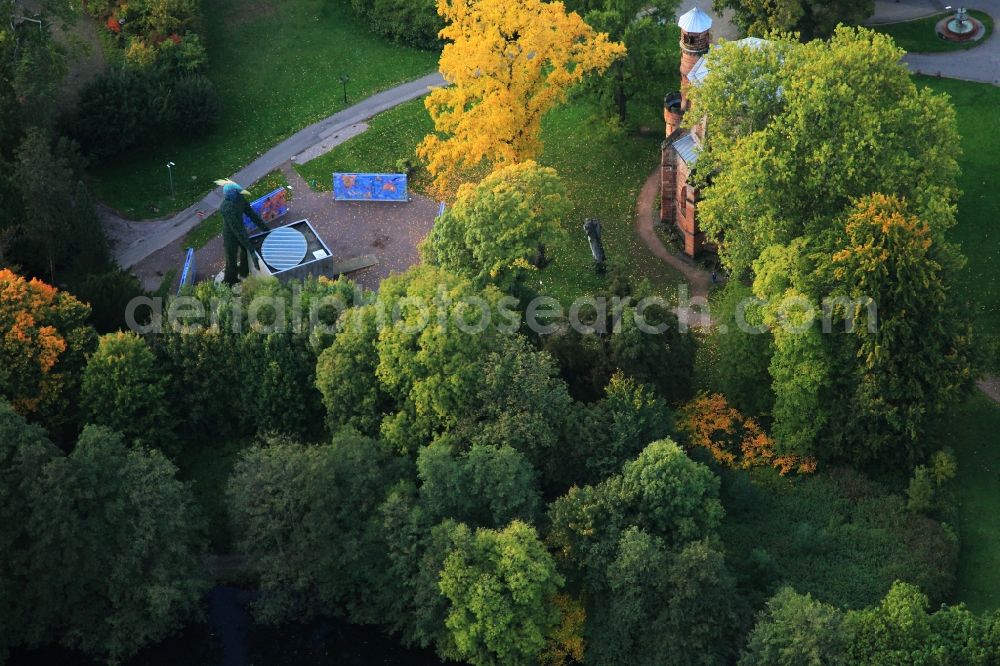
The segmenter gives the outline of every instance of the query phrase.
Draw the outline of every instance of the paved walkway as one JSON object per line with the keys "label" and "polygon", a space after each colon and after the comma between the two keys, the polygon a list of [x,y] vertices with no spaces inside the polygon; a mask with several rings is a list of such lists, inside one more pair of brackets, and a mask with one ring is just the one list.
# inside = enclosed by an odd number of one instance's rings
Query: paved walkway
{"label": "paved walkway", "polygon": [[[979,45],[970,49],[941,53],[909,53],[904,56],[904,60],[911,70],[923,74],[1000,85],[1000,38],[995,32]],[[898,3],[886,0],[877,0],[875,13],[867,23],[873,25],[912,20],[944,11],[948,4],[983,11],[1000,21],[1000,0],[965,0],[960,3],[947,3],[940,0],[903,0]]]}
{"label": "paved walkway", "polygon": [[[278,144],[231,177],[246,188],[301,153],[315,152],[318,147],[327,150],[355,135],[359,124],[381,112],[422,96],[433,87],[444,85],[444,80],[438,72],[400,85],[372,96],[300,131]],[[182,238],[203,219],[198,213],[209,214],[217,210],[221,202],[221,195],[217,187],[200,201],[171,217],[159,220],[137,222],[124,219],[104,207],[99,208],[106,233],[113,246],[116,259],[122,267],[129,268],[155,252]]]}
{"label": "paved walkway", "polygon": [[886,24],[914,20],[926,17],[943,11],[944,4],[930,0],[876,0],[874,14],[865,24],[870,25]]}

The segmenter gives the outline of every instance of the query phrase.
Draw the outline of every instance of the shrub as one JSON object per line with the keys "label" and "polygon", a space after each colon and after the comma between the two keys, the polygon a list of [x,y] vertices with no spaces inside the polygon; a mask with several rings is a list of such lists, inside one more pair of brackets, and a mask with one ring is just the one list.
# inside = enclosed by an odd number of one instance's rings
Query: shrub
{"label": "shrub", "polygon": [[372,31],[393,41],[422,48],[433,49],[439,46],[438,32],[445,26],[437,12],[434,0],[351,0],[351,5],[355,13],[366,22]]}
{"label": "shrub", "polygon": [[156,119],[154,90],[148,78],[132,70],[115,68],[104,71],[88,83],[81,92],[75,123],[76,137],[89,155],[96,159],[104,159],[121,153],[145,140]]}
{"label": "shrub", "polygon": [[207,63],[207,53],[197,34],[189,33],[181,37],[176,34],[163,41],[157,46],[156,67],[159,73],[172,81],[187,75],[197,74],[203,71]]}
{"label": "shrub", "polygon": [[[897,579],[918,585],[936,602],[947,599],[953,587],[958,545],[954,533],[944,524],[907,509],[906,500],[853,470],[837,469],[789,480],[766,468],[752,470],[756,491],[750,503],[730,512],[731,501],[741,499],[742,491],[725,489],[722,495],[727,501],[727,517],[721,532],[733,562],[739,562],[741,579],[751,580],[751,572],[745,570],[753,549],[764,548],[773,557],[781,578],[775,584],[788,585],[823,602],[845,608],[860,608],[877,602]],[[733,471],[722,476],[727,487],[743,474]]]}
{"label": "shrub", "polygon": [[125,328],[124,314],[129,301],[146,293],[136,277],[127,271],[118,269],[89,275],[73,290],[77,297],[91,306],[91,322],[99,333],[108,333]]}
{"label": "shrub", "polygon": [[202,136],[219,123],[222,113],[222,103],[211,81],[202,75],[190,75],[180,79],[173,87],[169,105],[170,124],[175,131],[189,133],[195,136]]}

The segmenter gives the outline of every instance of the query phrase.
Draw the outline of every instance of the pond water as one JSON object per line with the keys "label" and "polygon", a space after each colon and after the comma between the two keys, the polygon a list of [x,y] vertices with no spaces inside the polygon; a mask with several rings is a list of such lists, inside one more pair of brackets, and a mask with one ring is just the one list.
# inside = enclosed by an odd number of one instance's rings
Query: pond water
{"label": "pond water", "polygon": [[[327,620],[273,627],[255,624],[247,610],[247,604],[253,597],[252,591],[230,586],[217,586],[208,595],[206,622],[188,627],[179,635],[147,648],[123,666],[287,666],[314,666],[336,664],[340,666],[365,666],[373,664],[420,666],[442,666],[432,650],[414,650],[405,648],[378,628],[353,625],[339,620]],[[32,651],[14,651],[7,663],[11,666],[91,666],[99,663],[65,649],[54,647]]]}

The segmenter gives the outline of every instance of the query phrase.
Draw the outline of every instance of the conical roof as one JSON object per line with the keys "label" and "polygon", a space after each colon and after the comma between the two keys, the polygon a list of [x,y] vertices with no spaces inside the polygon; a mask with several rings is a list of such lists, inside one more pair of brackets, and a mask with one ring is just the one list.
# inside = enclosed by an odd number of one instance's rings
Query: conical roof
{"label": "conical roof", "polygon": [[710,16],[697,7],[695,7],[680,17],[678,21],[678,26],[684,31],[688,33],[703,33],[709,31],[712,26],[712,20]]}

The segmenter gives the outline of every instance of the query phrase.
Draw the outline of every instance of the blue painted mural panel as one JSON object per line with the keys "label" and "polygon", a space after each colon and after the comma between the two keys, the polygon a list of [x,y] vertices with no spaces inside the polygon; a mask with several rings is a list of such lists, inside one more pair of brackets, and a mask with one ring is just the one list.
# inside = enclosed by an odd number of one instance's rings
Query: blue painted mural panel
{"label": "blue painted mural panel", "polygon": [[339,173],[333,173],[333,199],[341,201],[408,201],[407,174]]}
{"label": "blue painted mural panel", "polygon": [[195,250],[192,246],[187,249],[179,283],[178,294],[185,285],[193,284],[196,278],[196,270],[194,258],[195,256]]}
{"label": "blue painted mural panel", "polygon": [[[258,199],[252,202],[251,206],[261,217],[265,222],[269,223],[282,217],[289,211],[286,187],[281,187]],[[244,214],[244,224],[248,230],[254,230],[258,227]]]}

